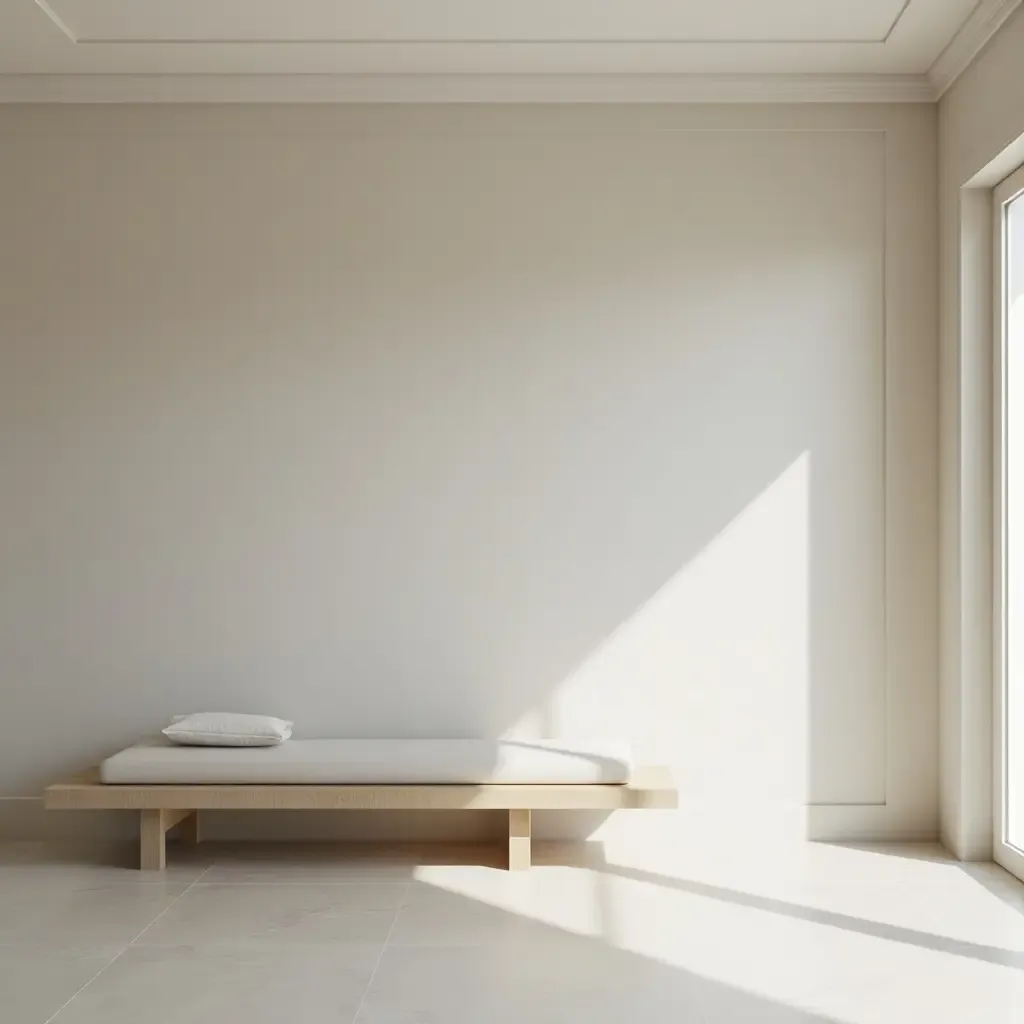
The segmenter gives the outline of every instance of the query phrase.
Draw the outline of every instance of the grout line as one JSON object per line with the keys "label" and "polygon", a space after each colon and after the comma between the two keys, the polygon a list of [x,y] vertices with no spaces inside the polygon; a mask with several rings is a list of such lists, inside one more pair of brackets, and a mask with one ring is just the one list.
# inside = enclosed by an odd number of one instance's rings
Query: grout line
{"label": "grout line", "polygon": [[69,998],[59,1009],[46,1020],[43,1024],[51,1024],[68,1005],[111,966],[163,916],[197,884],[213,866],[212,862],[208,867],[155,917],[119,952]]}
{"label": "grout line", "polygon": [[396,911],[392,924],[385,939],[376,963],[370,976],[363,994],[357,1007],[352,1020],[352,1024],[357,1022],[373,983],[381,962],[386,951],[399,916],[405,907],[408,894],[415,879],[415,868],[413,876],[407,883],[399,907]]}
{"label": "grout line", "polygon": [[213,862],[174,900],[159,914],[137,935],[131,941],[126,949],[132,946],[163,916],[198,883],[214,867]]}

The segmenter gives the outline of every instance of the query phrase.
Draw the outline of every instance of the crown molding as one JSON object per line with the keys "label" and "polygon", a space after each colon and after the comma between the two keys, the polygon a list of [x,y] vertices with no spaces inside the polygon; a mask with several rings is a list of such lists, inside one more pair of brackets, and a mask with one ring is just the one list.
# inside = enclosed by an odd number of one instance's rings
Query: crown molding
{"label": "crown molding", "polygon": [[982,49],[1020,5],[1023,0],[979,0],[977,6],[930,68],[927,74],[938,99],[942,96],[970,64]]}
{"label": "crown molding", "polygon": [[376,38],[328,37],[321,36],[306,38],[274,38],[231,36],[219,36],[214,38],[153,36],[149,37],[92,36],[77,34],[46,0],[33,0],[36,6],[71,43],[81,46],[111,46],[182,45],[186,46],[283,44],[308,46],[323,45],[443,45],[457,42],[470,45],[500,43],[512,45],[542,43],[546,45],[573,45],[598,43],[602,45],[668,44],[687,45],[713,45],[725,43],[747,45],[772,45],[886,44],[910,7],[911,0],[903,0],[892,21],[880,37],[864,38],[834,37],[785,39],[781,38],[724,39],[689,36],[682,38],[659,37],[628,39],[580,38],[536,39],[529,38],[513,39],[503,38],[455,39],[443,37]]}
{"label": "crown molding", "polygon": [[0,74],[0,103],[696,103],[853,103],[934,102],[935,93],[926,75],[729,74],[591,74],[420,74],[106,75]]}

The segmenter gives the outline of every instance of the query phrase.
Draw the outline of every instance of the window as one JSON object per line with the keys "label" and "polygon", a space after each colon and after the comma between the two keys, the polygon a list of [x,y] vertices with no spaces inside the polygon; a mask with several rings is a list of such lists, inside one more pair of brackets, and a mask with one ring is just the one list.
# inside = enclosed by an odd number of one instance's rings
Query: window
{"label": "window", "polygon": [[996,462],[996,579],[995,806],[995,860],[1024,880],[1024,167],[995,189],[995,261],[996,303],[995,308]]}

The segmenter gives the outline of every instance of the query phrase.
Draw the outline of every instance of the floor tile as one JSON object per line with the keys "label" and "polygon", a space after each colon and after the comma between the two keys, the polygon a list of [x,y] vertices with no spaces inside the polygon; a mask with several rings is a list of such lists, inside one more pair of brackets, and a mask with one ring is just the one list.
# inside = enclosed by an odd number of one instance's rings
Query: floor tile
{"label": "floor tile", "polygon": [[0,1019],[6,1024],[43,1024],[110,962],[114,954],[104,955],[59,953],[13,947],[0,947]]}
{"label": "floor tile", "polygon": [[[906,1024],[919,1021],[925,1024],[1019,1024],[1024,1018],[1024,971],[961,957],[947,957],[936,963],[933,956],[924,951],[911,951],[898,966],[886,956],[864,956],[854,972],[863,974],[859,982],[834,985],[818,993],[815,1001],[832,1020],[866,1022],[870,1024]],[[722,1016],[713,1019],[724,1022],[729,1018]]]}
{"label": "floor tile", "polygon": [[384,944],[407,886],[393,883],[356,883],[345,885],[200,884],[196,885],[139,939],[140,946],[260,944]]}
{"label": "floor tile", "polygon": [[402,936],[413,926],[410,922],[430,908],[437,914],[446,918],[450,928],[465,920],[469,922],[494,917],[498,928],[508,930],[508,915],[524,923],[577,934],[600,935],[604,926],[603,877],[593,872],[557,867],[536,867],[527,872],[494,871],[476,866],[424,866],[417,870],[417,881],[410,886],[405,902],[416,909],[405,916],[402,926]]}
{"label": "floor tile", "polygon": [[[712,993],[708,991],[702,993],[699,1003],[705,1024],[841,1024],[836,1018],[811,1009],[805,1009],[746,992],[741,988],[722,986]],[[913,1021],[919,1021],[923,1024],[933,1024],[928,1018],[900,1018],[898,1022],[894,1020],[891,1024],[909,1024]]]}
{"label": "floor tile", "polygon": [[529,941],[538,944],[548,939],[562,937],[559,929],[520,913],[457,894],[439,892],[431,895],[422,894],[402,907],[394,924],[389,943],[394,946],[469,946],[512,942],[521,943]]}
{"label": "floor tile", "polygon": [[59,884],[49,888],[33,885],[26,889],[5,885],[0,892],[0,946],[18,946],[57,951],[119,951],[125,947],[183,894],[188,886],[168,883],[137,886],[116,883],[80,888],[67,888]]}
{"label": "floor tile", "polygon": [[556,949],[539,951],[528,942],[514,946],[386,948],[357,1020],[361,1024],[523,1024],[564,1024],[581,1020],[591,1024],[703,1024],[699,995],[703,983],[689,974],[611,949],[592,938],[565,939]]}
{"label": "floor tile", "polygon": [[202,1024],[217,1022],[229,1024],[347,1024],[353,1017],[379,957],[379,947],[316,947],[302,946],[197,950],[183,947],[155,948],[134,947],[125,952],[59,1014],[53,1024]]}

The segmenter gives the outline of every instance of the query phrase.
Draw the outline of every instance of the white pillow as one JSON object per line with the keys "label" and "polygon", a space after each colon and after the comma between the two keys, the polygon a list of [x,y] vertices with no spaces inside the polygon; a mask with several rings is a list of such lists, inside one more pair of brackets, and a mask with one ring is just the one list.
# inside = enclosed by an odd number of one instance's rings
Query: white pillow
{"label": "white pillow", "polygon": [[174,743],[182,745],[232,747],[277,746],[291,737],[293,723],[273,717],[257,715],[207,712],[177,718],[173,724],[162,730],[163,734]]}

